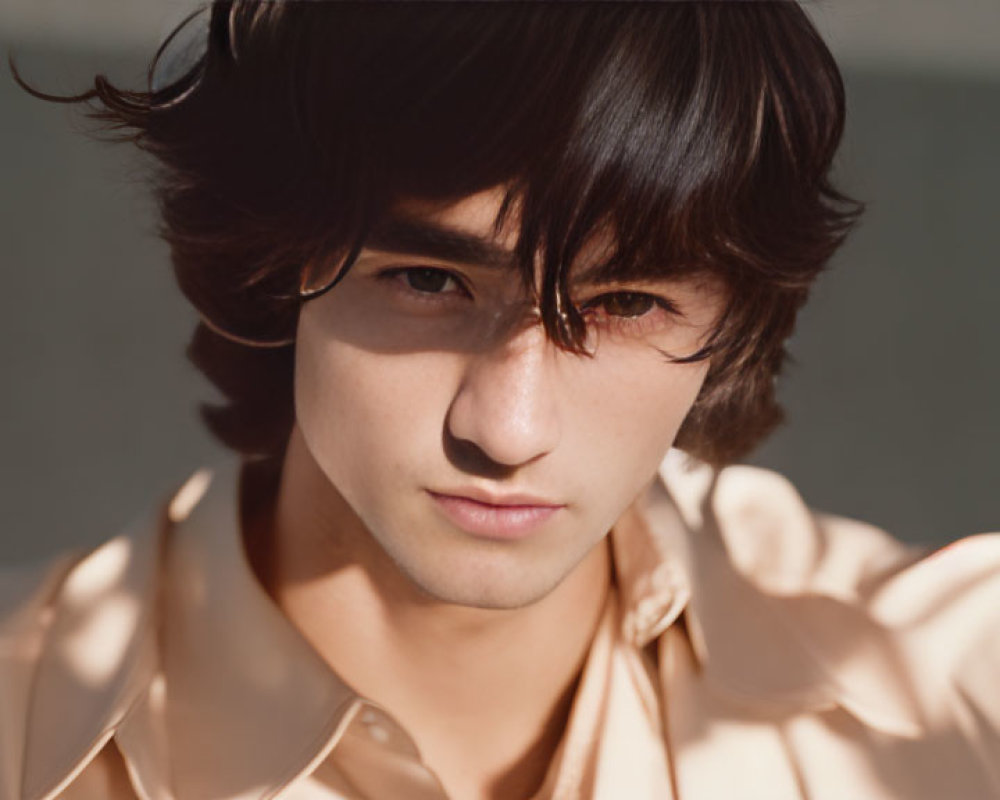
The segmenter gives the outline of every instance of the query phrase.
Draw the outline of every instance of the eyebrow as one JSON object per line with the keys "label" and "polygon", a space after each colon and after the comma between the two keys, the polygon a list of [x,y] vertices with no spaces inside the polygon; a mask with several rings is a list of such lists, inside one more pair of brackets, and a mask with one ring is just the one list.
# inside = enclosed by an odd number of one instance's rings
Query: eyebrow
{"label": "eyebrow", "polygon": [[424,220],[394,216],[383,221],[372,230],[365,242],[366,247],[399,254],[416,255],[459,263],[511,270],[516,264],[515,254],[486,238]]}
{"label": "eyebrow", "polygon": [[[506,270],[516,269],[517,263],[514,252],[498,245],[490,239],[423,219],[401,215],[392,215],[385,218],[369,232],[364,247],[395,254],[426,257],[454,263]],[[580,285],[592,285],[613,284],[622,279],[600,276],[605,266],[602,262],[597,262],[582,269],[571,277],[573,282]],[[630,277],[622,276],[626,283]]]}

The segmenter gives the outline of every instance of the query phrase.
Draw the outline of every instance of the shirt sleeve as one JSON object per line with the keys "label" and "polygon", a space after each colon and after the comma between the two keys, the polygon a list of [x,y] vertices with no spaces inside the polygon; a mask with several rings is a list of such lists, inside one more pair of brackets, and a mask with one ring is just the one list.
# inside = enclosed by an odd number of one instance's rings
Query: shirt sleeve
{"label": "shirt sleeve", "polygon": [[1000,789],[1000,532],[966,537],[945,546],[877,581],[871,588],[867,603],[872,615],[899,637],[903,651],[922,694],[931,699],[928,714],[948,714],[974,749],[996,786]]}

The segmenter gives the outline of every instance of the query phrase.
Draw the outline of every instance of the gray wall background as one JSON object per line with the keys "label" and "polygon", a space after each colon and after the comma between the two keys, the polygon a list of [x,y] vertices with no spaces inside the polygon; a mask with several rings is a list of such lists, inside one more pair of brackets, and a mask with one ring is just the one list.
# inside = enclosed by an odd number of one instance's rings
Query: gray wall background
{"label": "gray wall background", "polygon": [[[869,205],[865,220],[818,286],[790,347],[796,359],[781,387],[790,420],[753,459],[788,475],[812,506],[874,522],[909,542],[936,543],[1000,527],[997,454],[1000,449],[1000,314],[1000,214],[1000,71],[986,48],[986,64],[964,60],[962,36],[929,60],[891,44],[880,50],[877,30],[851,39],[831,3],[831,40],[845,67],[849,96],[848,130],[840,161],[842,184]],[[126,147],[97,143],[80,134],[84,124],[67,109],[35,101],[17,90],[5,69],[0,77],[0,344],[0,563],[33,560],[68,546],[87,547],[115,533],[199,466],[223,455],[202,430],[195,409],[214,395],[182,356],[194,319],[173,285],[165,247],[155,236],[156,219],[142,184],[142,170]],[[25,75],[56,93],[81,90],[95,70],[139,86],[155,36],[84,42],[58,29],[16,27],[6,5],[0,14],[0,50],[14,45]],[[969,37],[983,36],[972,15]],[[929,32],[930,50],[942,43]]]}

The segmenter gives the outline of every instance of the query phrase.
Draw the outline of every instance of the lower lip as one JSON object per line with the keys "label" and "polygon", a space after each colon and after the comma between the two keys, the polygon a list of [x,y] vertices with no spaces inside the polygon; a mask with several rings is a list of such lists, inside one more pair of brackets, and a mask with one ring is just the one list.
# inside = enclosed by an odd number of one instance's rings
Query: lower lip
{"label": "lower lip", "polygon": [[499,506],[482,503],[462,497],[430,493],[437,504],[451,521],[466,532],[486,538],[508,540],[520,539],[529,535],[560,510],[562,506],[507,505]]}

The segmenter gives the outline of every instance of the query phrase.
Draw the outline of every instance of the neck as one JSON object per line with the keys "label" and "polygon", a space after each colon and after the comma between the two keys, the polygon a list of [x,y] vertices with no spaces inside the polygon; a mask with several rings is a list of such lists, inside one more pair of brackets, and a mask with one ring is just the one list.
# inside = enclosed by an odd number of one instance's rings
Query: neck
{"label": "neck", "polygon": [[[603,609],[610,580],[610,559],[605,542],[598,546],[548,595],[527,607],[500,610],[455,606],[428,596],[398,570],[312,459],[298,436],[292,435],[279,481],[273,511],[264,535],[251,537],[265,544],[250,555],[277,604],[339,675],[361,695],[385,707],[414,737],[422,754],[454,796],[528,796],[541,781],[564,729],[575,685]],[[481,790],[467,791],[475,783]]]}

